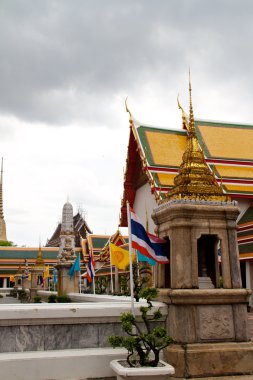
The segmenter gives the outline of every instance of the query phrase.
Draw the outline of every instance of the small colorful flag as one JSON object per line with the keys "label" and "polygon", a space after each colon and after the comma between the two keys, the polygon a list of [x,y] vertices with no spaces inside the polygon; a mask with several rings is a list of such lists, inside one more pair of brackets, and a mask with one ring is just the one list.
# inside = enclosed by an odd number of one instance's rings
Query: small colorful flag
{"label": "small colorful flag", "polygon": [[[129,251],[127,250],[110,243],[111,260],[111,264],[116,266],[116,267],[120,269],[124,269],[129,265],[130,261],[129,255]],[[135,255],[133,254],[132,253],[133,260],[135,259]]]}
{"label": "small colorful flag", "polygon": [[222,260],[221,247],[220,241],[219,239],[218,246],[218,253],[217,251],[218,255],[218,261],[220,264]]}
{"label": "small colorful flag", "polygon": [[147,233],[144,227],[135,212],[132,208],[130,208],[131,224],[132,243],[132,247],[140,252],[144,255],[150,258],[159,263],[164,264],[169,263],[169,260],[167,256],[168,249],[166,241],[155,236],[149,233]]}
{"label": "small colorful flag", "polygon": [[95,265],[92,251],[90,250],[89,249],[88,263],[87,268],[87,272],[86,276],[89,283],[91,283],[92,282],[95,275]]}
{"label": "small colorful flag", "polygon": [[49,269],[49,265],[45,267],[44,274],[43,276],[44,280],[50,277]]}
{"label": "small colorful flag", "polygon": [[154,260],[142,254],[141,252],[137,251],[138,262],[145,262],[149,264],[150,266],[154,266],[156,263]]}
{"label": "small colorful flag", "polygon": [[69,277],[72,278],[74,276],[74,272],[79,271],[80,271],[80,255],[77,256],[75,261],[71,267],[68,272]]}
{"label": "small colorful flag", "polygon": [[53,270],[53,283],[56,284],[57,284],[58,280],[57,279],[57,271],[55,267]]}

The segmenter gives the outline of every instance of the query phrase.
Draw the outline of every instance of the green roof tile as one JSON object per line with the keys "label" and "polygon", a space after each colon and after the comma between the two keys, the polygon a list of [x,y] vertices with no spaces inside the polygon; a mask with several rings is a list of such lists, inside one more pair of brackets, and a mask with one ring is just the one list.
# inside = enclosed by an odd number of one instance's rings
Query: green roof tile
{"label": "green roof tile", "polygon": [[250,222],[253,222],[253,206],[250,206],[247,210],[243,215],[240,220],[239,219],[238,225]]}

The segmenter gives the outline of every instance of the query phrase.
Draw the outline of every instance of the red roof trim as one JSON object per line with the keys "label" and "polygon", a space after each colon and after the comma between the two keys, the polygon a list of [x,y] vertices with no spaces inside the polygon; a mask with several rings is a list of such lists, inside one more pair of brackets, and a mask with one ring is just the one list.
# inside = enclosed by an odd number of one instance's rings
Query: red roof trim
{"label": "red roof trim", "polygon": [[234,184],[232,183],[239,184],[252,184],[253,186],[253,180],[249,180],[243,179],[244,180],[238,179],[221,179],[223,180],[216,178],[218,179],[216,179],[218,183],[223,183]]}
{"label": "red roof trim", "polygon": [[238,232],[244,232],[242,231],[252,230],[253,228],[253,224],[247,225],[249,226],[240,227],[240,223],[237,228],[238,230]]}
{"label": "red roof trim", "polygon": [[174,168],[158,167],[148,166],[147,165],[145,169],[147,169],[152,172],[158,172],[177,173],[178,171],[178,169]]}
{"label": "red roof trim", "polygon": [[252,167],[253,166],[253,162],[251,161],[243,161],[231,160],[217,159],[213,159],[205,158],[205,160],[207,163],[214,164],[224,164],[239,165],[248,166]]}
{"label": "red roof trim", "polygon": [[239,240],[238,238],[238,245],[241,245],[251,243],[253,242],[253,238],[251,237],[247,238],[246,238]]}

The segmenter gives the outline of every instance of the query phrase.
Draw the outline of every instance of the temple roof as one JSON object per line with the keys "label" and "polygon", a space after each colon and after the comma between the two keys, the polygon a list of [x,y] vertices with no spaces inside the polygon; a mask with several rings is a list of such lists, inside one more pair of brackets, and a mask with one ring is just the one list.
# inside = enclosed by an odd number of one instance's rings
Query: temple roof
{"label": "temple roof", "polygon": [[[73,225],[75,236],[75,244],[76,248],[81,246],[80,240],[80,236],[84,239],[86,238],[87,232],[92,233],[87,223],[80,213],[78,212],[73,218]],[[46,247],[59,247],[60,241],[61,223],[59,223],[56,228],[51,238],[47,240]]]}
{"label": "temple roof", "polygon": [[[124,189],[121,212],[121,226],[126,226],[126,200],[128,199],[131,206],[133,205],[136,191],[143,183],[149,182],[151,189],[158,201],[164,198],[166,193],[174,186],[174,178],[177,174],[186,148],[187,135],[187,131],[181,128],[181,130],[151,127],[130,119],[130,132],[126,170],[125,174]],[[211,170],[214,172],[215,178],[218,184],[222,183],[222,187],[225,194],[229,195],[233,198],[253,198],[253,125],[234,124],[219,122],[213,122],[202,120],[195,120],[195,125],[197,137],[201,148],[203,149],[205,160]]]}
{"label": "temple roof", "polygon": [[[38,254],[39,247],[32,248],[22,247],[4,247],[0,246],[0,277],[4,277],[7,274],[15,274],[19,266],[23,269],[25,268],[25,259],[30,267],[35,265]],[[41,249],[44,262],[45,265],[49,265],[51,269],[56,263],[59,250],[57,247],[42,247]],[[81,251],[79,247],[75,249],[76,254]]]}
{"label": "temple roof", "polygon": [[238,222],[238,234],[237,232],[238,240],[238,245],[239,249],[240,259],[253,259],[253,203],[245,212],[242,216]]}

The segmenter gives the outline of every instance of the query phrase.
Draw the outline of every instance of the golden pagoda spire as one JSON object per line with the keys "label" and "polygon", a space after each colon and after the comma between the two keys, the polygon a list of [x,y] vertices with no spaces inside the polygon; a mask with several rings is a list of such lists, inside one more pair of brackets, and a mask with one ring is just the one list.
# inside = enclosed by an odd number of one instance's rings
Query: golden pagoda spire
{"label": "golden pagoda spire", "polygon": [[4,218],[3,207],[3,159],[2,157],[1,164],[1,169],[0,186],[0,241],[7,241],[6,231],[6,227]]}
{"label": "golden pagoda spire", "polygon": [[229,199],[223,192],[221,187],[219,187],[213,174],[206,163],[202,149],[200,148],[196,132],[192,101],[192,93],[190,73],[189,71],[189,118],[186,148],[182,158],[182,163],[180,166],[178,174],[174,179],[174,186],[170,192],[166,196],[167,199],[191,199],[198,200],[221,201],[225,201]]}
{"label": "golden pagoda spire", "polygon": [[4,219],[3,208],[3,196],[2,191],[3,175],[3,159],[2,157],[1,164],[1,171],[0,186],[0,218],[3,219]]}
{"label": "golden pagoda spire", "polygon": [[39,248],[37,258],[35,264],[35,266],[44,266],[45,263],[43,258],[41,246],[41,240],[39,243]]}

